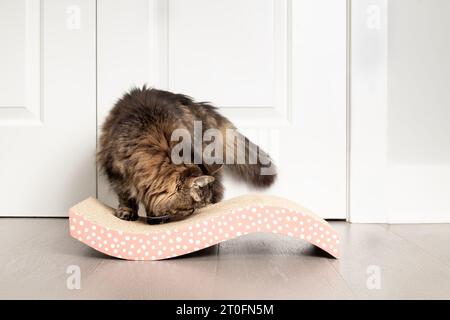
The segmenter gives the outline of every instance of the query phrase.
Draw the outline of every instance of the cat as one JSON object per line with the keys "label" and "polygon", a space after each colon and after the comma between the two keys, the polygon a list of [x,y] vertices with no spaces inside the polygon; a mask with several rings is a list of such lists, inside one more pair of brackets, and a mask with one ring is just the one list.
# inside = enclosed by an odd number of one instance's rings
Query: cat
{"label": "cat", "polygon": [[[254,186],[263,188],[272,185],[276,178],[276,169],[269,155],[238,132],[232,123],[218,112],[216,108],[206,102],[196,102],[188,96],[145,87],[135,88],[126,93],[119,99],[111,110],[102,127],[97,154],[98,166],[108,179],[113,190],[117,193],[119,204],[114,216],[124,220],[137,220],[139,203],[143,203],[149,223],[160,217],[163,221],[180,219],[191,215],[195,210],[220,201],[223,197],[224,187],[221,180],[224,168],[234,177]],[[176,164],[172,160],[172,152],[179,141],[172,141],[172,135],[175,129],[183,129],[194,136],[195,121],[201,124],[202,133],[209,129],[217,129],[227,137],[219,145],[227,159],[231,157],[232,161],[212,162],[202,154],[200,163],[187,162]],[[239,140],[245,148],[245,163],[238,163]],[[261,174],[261,168],[272,168],[271,174]],[[241,140],[231,138],[228,130],[234,131]],[[258,156],[257,161],[249,162],[250,157]],[[191,152],[194,157],[198,151],[195,146]],[[206,148],[206,143],[202,141],[202,146]]]}

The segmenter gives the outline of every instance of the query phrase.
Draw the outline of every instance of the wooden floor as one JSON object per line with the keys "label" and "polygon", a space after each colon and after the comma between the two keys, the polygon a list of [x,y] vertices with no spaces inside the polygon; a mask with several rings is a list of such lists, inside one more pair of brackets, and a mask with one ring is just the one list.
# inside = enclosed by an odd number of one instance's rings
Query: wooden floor
{"label": "wooden floor", "polygon": [[[57,298],[61,299],[275,299],[450,299],[450,225],[382,225],[350,224],[343,222],[331,222],[341,235],[342,259],[335,260],[304,242],[279,235],[263,234],[245,236],[187,256],[165,261],[145,262],[123,261],[104,256],[68,236],[68,219],[38,218],[1,218],[0,223],[0,299],[20,298],[33,299]],[[66,285],[67,275],[66,270],[69,265],[78,265],[81,271],[81,290],[69,290]],[[375,274],[367,274],[373,271],[379,270],[381,288],[377,289],[366,285]]]}

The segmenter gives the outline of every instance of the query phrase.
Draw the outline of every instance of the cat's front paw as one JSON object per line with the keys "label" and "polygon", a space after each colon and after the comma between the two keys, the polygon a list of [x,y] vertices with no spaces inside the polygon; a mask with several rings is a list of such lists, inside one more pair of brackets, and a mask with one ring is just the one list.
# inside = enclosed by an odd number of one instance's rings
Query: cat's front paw
{"label": "cat's front paw", "polygon": [[115,210],[114,215],[119,218],[123,220],[130,221],[134,221],[138,219],[138,215],[136,211],[130,208],[124,207],[119,207],[119,208]]}

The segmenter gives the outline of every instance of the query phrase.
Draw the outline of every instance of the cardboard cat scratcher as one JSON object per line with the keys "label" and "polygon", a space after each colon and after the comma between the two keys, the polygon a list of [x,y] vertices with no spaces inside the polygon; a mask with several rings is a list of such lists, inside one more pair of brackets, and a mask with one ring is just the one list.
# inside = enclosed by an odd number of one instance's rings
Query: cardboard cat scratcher
{"label": "cardboard cat scratcher", "polygon": [[71,236],[93,248],[108,255],[127,260],[159,260],[179,256],[203,249],[227,240],[251,233],[260,232],[278,233],[304,240],[322,249],[335,258],[339,258],[339,237],[336,231],[324,220],[306,209],[291,201],[278,197],[263,195],[246,195],[224,201],[199,210],[197,213],[183,220],[157,225],[148,225],[144,219],[132,222],[121,220],[113,215],[113,209],[93,198],[89,198],[72,207],[69,212],[70,230]]}

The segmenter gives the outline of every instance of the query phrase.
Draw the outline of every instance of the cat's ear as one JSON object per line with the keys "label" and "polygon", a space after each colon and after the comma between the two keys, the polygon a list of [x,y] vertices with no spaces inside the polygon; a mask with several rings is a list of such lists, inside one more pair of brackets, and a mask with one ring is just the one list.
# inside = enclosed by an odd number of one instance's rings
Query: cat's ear
{"label": "cat's ear", "polygon": [[212,176],[208,175],[204,175],[202,176],[196,177],[192,179],[191,184],[191,188],[199,187],[201,188],[213,182],[216,179]]}
{"label": "cat's ear", "polygon": [[203,165],[209,175],[215,174],[216,173],[220,170],[222,169],[223,165],[224,164],[220,164],[214,163],[212,164],[205,164]]}

